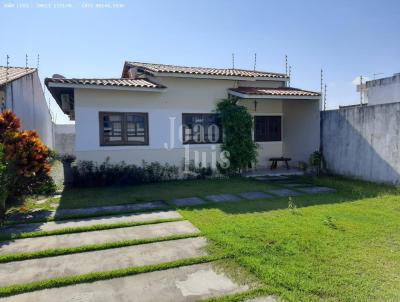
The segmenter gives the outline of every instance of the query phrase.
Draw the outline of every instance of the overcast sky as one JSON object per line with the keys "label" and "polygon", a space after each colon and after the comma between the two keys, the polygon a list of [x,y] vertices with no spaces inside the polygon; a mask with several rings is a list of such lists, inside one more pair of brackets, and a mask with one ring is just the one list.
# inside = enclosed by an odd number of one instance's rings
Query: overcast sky
{"label": "overcast sky", "polygon": [[[332,1],[268,1],[236,0],[189,1],[154,1],[14,1],[0,1],[0,65],[6,65],[6,54],[11,55],[10,63],[14,66],[25,66],[25,54],[29,54],[29,66],[36,67],[36,54],[40,54],[40,76],[42,80],[56,73],[69,77],[119,77],[125,60],[194,66],[217,67],[232,67],[232,53],[235,53],[235,67],[253,69],[253,54],[257,52],[257,70],[285,72],[284,58],[287,53],[292,70],[292,86],[319,91],[320,87],[320,68],[324,69],[328,89],[327,98],[329,108],[336,108],[340,105],[356,103],[360,100],[353,82],[358,75],[370,78],[388,76],[400,71],[400,0]],[[51,108],[58,122],[68,121],[52,99]],[[102,8],[96,8],[96,3],[107,4]]]}

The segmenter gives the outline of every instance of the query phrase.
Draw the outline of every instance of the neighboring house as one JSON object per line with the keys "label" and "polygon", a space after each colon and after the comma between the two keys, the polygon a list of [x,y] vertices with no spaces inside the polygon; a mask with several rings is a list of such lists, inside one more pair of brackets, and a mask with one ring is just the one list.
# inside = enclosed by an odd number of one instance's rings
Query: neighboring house
{"label": "neighboring house", "polygon": [[363,103],[368,103],[368,105],[376,105],[389,103],[400,102],[400,73],[393,74],[393,76],[367,81],[362,85],[357,85],[357,91],[362,91],[363,97]]}
{"label": "neighboring house", "polygon": [[53,127],[51,115],[44,96],[43,91],[38,75],[37,69],[33,68],[13,67],[0,67],[0,106],[1,110],[10,109],[20,118],[23,130],[36,130],[42,140],[48,147],[53,148]]}
{"label": "neighboring house", "polygon": [[258,166],[266,167],[270,157],[283,156],[292,157],[292,162],[307,161],[310,153],[319,149],[320,120],[319,115],[320,97],[319,93],[287,87],[288,78],[285,74],[250,70],[189,67],[131,62],[125,62],[121,78],[107,79],[67,79],[60,76],[45,79],[46,85],[64,112],[74,119],[76,129],[75,152],[78,160],[91,160],[102,163],[108,156],[111,162],[122,162],[140,164],[143,160],[149,162],[156,161],[181,166],[185,158],[194,159],[198,150],[209,164],[212,160],[213,152],[218,149],[222,138],[215,126],[219,124],[215,113],[216,104],[222,99],[231,98],[246,106],[254,118],[254,139],[260,146],[259,151]]}

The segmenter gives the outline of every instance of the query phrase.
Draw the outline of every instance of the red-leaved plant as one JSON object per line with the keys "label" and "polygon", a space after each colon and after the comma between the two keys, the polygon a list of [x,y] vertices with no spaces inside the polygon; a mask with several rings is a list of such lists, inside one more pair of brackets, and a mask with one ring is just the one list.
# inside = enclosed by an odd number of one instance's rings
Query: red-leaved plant
{"label": "red-leaved plant", "polygon": [[20,121],[12,111],[6,110],[0,114],[0,142],[3,146],[4,158],[8,166],[9,182],[8,184],[9,190],[8,198],[19,197],[19,196],[32,193],[50,180],[49,174],[50,170],[50,166],[48,162],[50,151],[41,141],[39,135],[34,130],[21,130],[21,125]]}

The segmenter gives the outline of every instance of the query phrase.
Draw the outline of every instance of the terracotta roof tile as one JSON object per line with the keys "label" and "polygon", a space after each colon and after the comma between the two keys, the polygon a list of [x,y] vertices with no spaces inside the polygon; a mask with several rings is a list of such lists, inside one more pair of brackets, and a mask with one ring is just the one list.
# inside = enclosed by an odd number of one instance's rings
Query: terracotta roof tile
{"label": "terracotta roof tile", "polygon": [[227,69],[215,68],[193,67],[180,66],[172,65],[158,64],[135,62],[126,62],[125,65],[131,67],[137,67],[142,70],[151,74],[156,73],[171,73],[186,74],[197,75],[220,76],[244,77],[255,78],[272,78],[283,79],[287,78],[286,74],[269,72],[259,71],[240,69]]}
{"label": "terracotta roof tile", "polygon": [[11,82],[28,74],[30,74],[36,71],[36,69],[35,68],[15,67],[10,67],[0,66],[0,85],[2,85]]}
{"label": "terracotta roof tile", "polygon": [[228,89],[231,91],[249,95],[255,95],[278,96],[320,96],[320,93],[311,91],[303,90],[295,88],[290,87],[274,88],[252,87],[237,87],[239,88],[234,88]]}
{"label": "terracotta roof tile", "polygon": [[120,79],[116,78],[112,79],[85,79],[87,78],[78,79],[74,78],[70,79],[62,78],[46,78],[45,80],[46,86],[49,83],[70,84],[77,85],[87,85],[110,86],[128,87],[137,88],[165,88],[165,86],[158,84],[152,82],[147,79]]}

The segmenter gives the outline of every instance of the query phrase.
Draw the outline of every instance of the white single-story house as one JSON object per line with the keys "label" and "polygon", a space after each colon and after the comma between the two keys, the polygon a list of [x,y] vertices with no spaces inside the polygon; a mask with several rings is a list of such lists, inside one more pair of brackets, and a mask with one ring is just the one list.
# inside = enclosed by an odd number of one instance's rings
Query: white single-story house
{"label": "white single-story house", "polygon": [[47,104],[36,68],[20,67],[0,66],[0,110],[10,109],[15,113],[20,120],[22,129],[27,130],[35,130],[39,135],[41,139],[48,147],[53,148],[53,126],[51,114]]}
{"label": "white single-story house", "polygon": [[133,62],[125,62],[121,78],[102,79],[66,78],[59,76],[54,76],[45,80],[46,85],[64,112],[74,119],[76,128],[75,153],[78,160],[90,160],[100,163],[108,157],[111,162],[122,162],[140,164],[144,161],[166,163],[182,166],[183,161],[189,154],[190,160],[194,159],[197,150],[200,157],[210,163],[213,156],[212,152],[218,151],[222,137],[213,126],[219,125],[215,111],[217,103],[222,99],[230,98],[245,106],[254,118],[254,139],[259,145],[258,167],[266,167],[270,157],[291,157],[293,165],[298,161],[307,161],[310,154],[319,149],[320,127],[320,93],[288,87],[289,78],[286,74],[251,70],[190,67]]}

